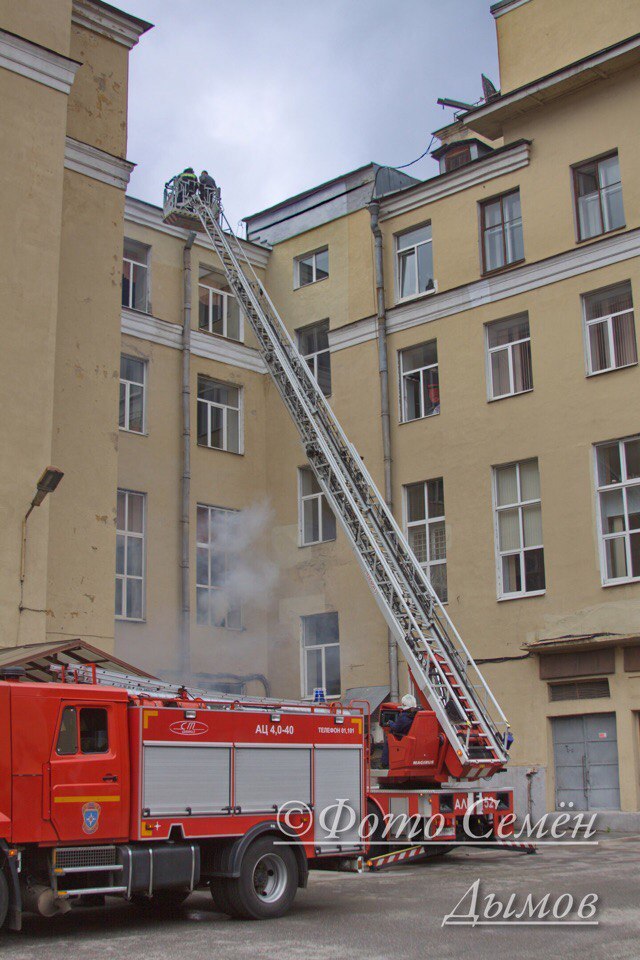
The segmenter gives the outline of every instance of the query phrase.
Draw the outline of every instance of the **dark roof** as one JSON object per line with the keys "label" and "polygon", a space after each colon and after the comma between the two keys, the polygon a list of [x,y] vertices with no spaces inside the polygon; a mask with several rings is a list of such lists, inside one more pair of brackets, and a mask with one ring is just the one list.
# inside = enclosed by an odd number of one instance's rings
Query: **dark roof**
{"label": "dark roof", "polygon": [[331,179],[301,192],[264,209],[242,218],[245,221],[249,221],[258,216],[274,211],[312,195],[318,191],[348,178],[367,169],[376,169],[378,165],[371,162],[353,170]]}
{"label": "dark roof", "polygon": [[0,648],[0,667],[19,666],[24,667],[28,680],[50,681],[58,679],[50,671],[51,665],[77,666],[90,663],[105,669],[155,680],[154,676],[80,639],[73,639],[65,641],[55,641],[5,648]]}

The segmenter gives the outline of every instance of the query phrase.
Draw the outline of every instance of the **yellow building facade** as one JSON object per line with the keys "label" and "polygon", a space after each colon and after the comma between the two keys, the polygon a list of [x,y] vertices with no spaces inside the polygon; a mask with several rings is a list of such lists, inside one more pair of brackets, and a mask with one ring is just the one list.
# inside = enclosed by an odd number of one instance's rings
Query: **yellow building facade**
{"label": "yellow building facade", "polygon": [[[588,809],[632,814],[640,808],[640,431],[635,298],[640,296],[640,182],[634,165],[640,134],[634,111],[640,85],[640,12],[633,2],[614,0],[605,17],[596,3],[505,0],[495,4],[501,87],[438,132],[440,173],[425,182],[370,164],[247,218],[245,251],[381,490],[512,724],[515,739],[506,781],[516,788],[519,810]],[[55,346],[56,363],[31,328],[43,376],[24,379],[24,366],[11,363],[16,391],[42,390],[41,405],[26,403],[34,448],[26,458],[15,423],[9,449],[20,449],[20,482],[9,464],[2,496],[16,536],[43,459],[66,471],[59,489],[45,502],[41,546],[32,546],[36,523],[29,526],[30,606],[48,608],[40,629],[114,642],[117,656],[157,673],[237,690],[309,697],[318,685],[334,696],[363,685],[393,690],[396,652],[345,538],[305,467],[305,454],[205,237],[163,223],[161,209],[131,198],[114,188],[68,170],[71,218],[59,229],[63,195],[42,187],[66,255],[47,248],[50,271],[28,295],[41,298],[37,315]],[[70,135],[124,161],[124,142],[113,133],[125,114],[115,100],[99,142],[89,138],[90,109],[62,110],[43,109],[60,151]],[[38,639],[16,600],[16,557],[6,555],[1,573],[8,643]],[[91,331],[93,305],[116,309],[121,298],[121,344],[110,324],[98,338]],[[90,197],[105,221],[102,249],[82,242]],[[71,60],[89,56],[52,35],[48,42]],[[26,269],[6,237],[6,257]],[[60,295],[76,305],[59,318]],[[85,329],[86,343],[78,348],[73,332]],[[26,350],[21,326],[15,356]],[[399,692],[409,684],[400,663]],[[112,39],[97,63],[114,54]],[[52,276],[61,291],[51,300]]]}

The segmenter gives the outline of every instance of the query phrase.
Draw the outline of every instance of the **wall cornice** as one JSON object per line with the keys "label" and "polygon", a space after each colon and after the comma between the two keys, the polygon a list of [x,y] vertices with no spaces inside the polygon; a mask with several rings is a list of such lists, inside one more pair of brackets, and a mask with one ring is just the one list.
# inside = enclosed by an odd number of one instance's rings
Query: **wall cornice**
{"label": "wall cornice", "polygon": [[497,0],[499,1],[491,5],[490,10],[494,18],[497,19],[507,13],[531,1],[529,0]]}
{"label": "wall cornice", "polygon": [[446,197],[525,167],[529,164],[531,145],[529,141],[519,141],[514,144],[486,156],[449,174],[439,176],[425,182],[418,187],[409,188],[396,196],[381,199],[380,220],[386,220],[418,208]]}
{"label": "wall cornice", "polygon": [[[185,242],[190,232],[185,229],[164,223],[161,209],[132,197],[127,197],[125,203],[125,221],[137,224],[180,239]],[[239,240],[252,266],[260,268],[266,268],[271,250],[247,241]],[[194,245],[214,253],[213,245],[204,234],[198,233]]]}
{"label": "wall cornice", "polygon": [[126,191],[131,173],[135,166],[132,162],[116,157],[97,148],[67,136],[66,140],[64,166],[69,169],[91,178]]}
{"label": "wall cornice", "polygon": [[91,0],[73,0],[72,15],[72,22],[84,28],[108,38],[130,49],[137,44],[140,36],[152,28],[152,24],[102,3]]}
{"label": "wall cornice", "polygon": [[[640,256],[640,229],[635,229],[586,245],[578,247],[541,261],[524,265],[491,278],[484,279],[416,301],[390,308],[387,312],[387,328],[389,333],[394,333],[502,300],[585,273]],[[366,318],[344,328],[339,328],[329,334],[331,348],[333,352],[363,343],[376,337],[376,318]]]}
{"label": "wall cornice", "polygon": [[[191,351],[196,356],[226,364],[235,367],[262,374],[266,373],[266,367],[258,351],[247,346],[199,331],[191,330]],[[180,325],[153,317],[133,310],[123,309],[121,317],[121,333],[176,349],[180,349],[182,344],[182,329]]]}
{"label": "wall cornice", "polygon": [[0,67],[30,79],[68,95],[77,71],[81,65],[79,62],[63,56],[53,51],[0,29]]}

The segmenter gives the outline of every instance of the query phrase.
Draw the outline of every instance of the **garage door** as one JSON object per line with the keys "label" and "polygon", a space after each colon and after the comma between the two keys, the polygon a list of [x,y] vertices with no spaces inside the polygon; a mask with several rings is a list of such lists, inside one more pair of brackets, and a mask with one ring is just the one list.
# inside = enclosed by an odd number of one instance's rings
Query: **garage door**
{"label": "garage door", "polygon": [[620,810],[618,756],[615,713],[584,715],[552,719],[556,786],[556,809],[593,810]]}

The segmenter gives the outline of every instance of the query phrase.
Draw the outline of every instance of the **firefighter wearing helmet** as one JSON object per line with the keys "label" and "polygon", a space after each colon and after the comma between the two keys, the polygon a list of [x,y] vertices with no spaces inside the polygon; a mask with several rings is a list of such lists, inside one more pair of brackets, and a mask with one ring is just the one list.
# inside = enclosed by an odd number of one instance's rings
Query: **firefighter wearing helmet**
{"label": "firefighter wearing helmet", "polygon": [[391,721],[387,726],[388,733],[384,743],[381,759],[381,767],[388,770],[389,764],[389,755],[388,736],[391,734],[400,739],[407,735],[410,730],[417,711],[417,702],[415,697],[411,694],[407,694],[402,697],[401,703],[402,709],[394,721]]}

